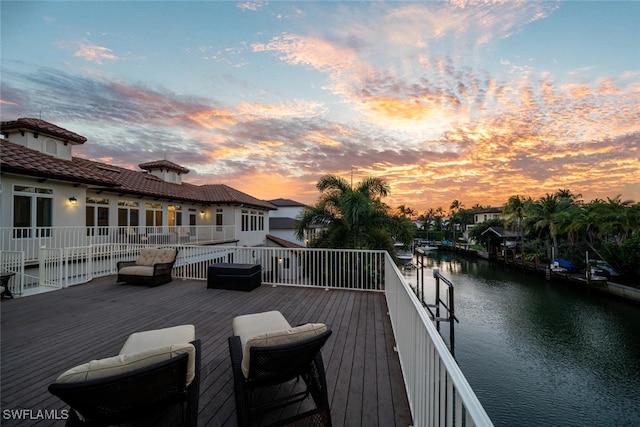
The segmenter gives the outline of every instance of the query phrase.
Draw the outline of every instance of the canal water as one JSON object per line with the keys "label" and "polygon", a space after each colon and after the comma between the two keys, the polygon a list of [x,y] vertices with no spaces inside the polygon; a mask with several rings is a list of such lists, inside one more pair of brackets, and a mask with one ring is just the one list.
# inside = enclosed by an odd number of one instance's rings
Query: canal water
{"label": "canal water", "polygon": [[[471,260],[436,251],[425,259],[425,300],[432,304],[436,289],[431,269],[436,268],[455,285],[455,313],[460,322],[455,325],[455,358],[495,426],[640,426],[640,307],[575,285],[552,283],[530,273],[506,270],[493,266],[483,260]],[[449,345],[449,327],[447,322],[441,322],[441,335]],[[416,269],[404,273],[410,284],[416,286]]]}

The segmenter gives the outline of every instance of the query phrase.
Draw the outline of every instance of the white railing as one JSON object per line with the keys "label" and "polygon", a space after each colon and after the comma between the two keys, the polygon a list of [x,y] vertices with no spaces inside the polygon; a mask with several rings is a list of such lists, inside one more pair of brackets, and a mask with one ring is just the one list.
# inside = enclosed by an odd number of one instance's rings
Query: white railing
{"label": "white railing", "polygon": [[16,251],[6,251],[2,250],[0,253],[0,271],[4,273],[14,273],[14,275],[10,277],[7,284],[12,294],[16,296],[22,295],[25,275],[24,274],[24,253]]}
{"label": "white railing", "polygon": [[203,226],[194,226],[162,227],[46,227],[28,228],[0,227],[0,247],[1,251],[24,252],[25,262],[30,263],[38,261],[40,247],[59,248],[79,247],[104,244],[145,244],[149,245],[188,244],[204,244],[234,241],[235,237],[235,226]]}
{"label": "white railing", "polygon": [[[212,264],[222,262],[261,264],[264,284],[306,286],[376,291],[385,293],[408,398],[415,426],[493,426],[490,420],[432,322],[389,254],[383,251],[368,251],[255,247],[173,245],[179,250],[173,273],[176,278],[206,280],[208,267]],[[116,261],[136,259],[144,245],[128,244],[106,244],[71,248],[45,249],[41,251],[41,279],[46,286],[64,287],[95,277],[116,274]]]}
{"label": "white railing", "polygon": [[[239,263],[260,264],[262,268],[262,282],[266,284],[305,286],[380,291],[384,291],[385,251],[330,250],[326,249],[292,249],[264,247],[169,245],[178,249],[178,255],[173,272],[174,277],[185,279],[206,280],[209,266],[215,263]],[[40,248],[39,268],[40,286],[59,288],[87,282],[93,278],[117,274],[116,266],[118,261],[136,259],[142,248],[149,245],[100,244],[88,246],[61,248]]]}
{"label": "white railing", "polygon": [[405,383],[406,390],[415,426],[493,426],[491,421],[423,307],[387,253],[386,260],[385,291],[391,320]]}

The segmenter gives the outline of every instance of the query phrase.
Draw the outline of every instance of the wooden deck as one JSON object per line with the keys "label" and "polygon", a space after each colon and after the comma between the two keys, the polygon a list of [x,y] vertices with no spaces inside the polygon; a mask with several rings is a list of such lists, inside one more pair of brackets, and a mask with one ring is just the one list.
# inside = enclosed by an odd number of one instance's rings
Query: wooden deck
{"label": "wooden deck", "polygon": [[197,337],[202,340],[202,362],[199,419],[199,426],[236,426],[231,368],[227,344],[233,317],[242,314],[273,310],[280,310],[292,325],[310,322],[325,322],[334,332],[323,349],[333,426],[408,426],[412,423],[397,356],[393,349],[394,341],[383,293],[263,286],[251,292],[206,289],[206,282],[175,280],[169,284],[154,288],[117,285],[113,276],[63,290],[12,300],[3,300],[1,304],[1,424],[5,426],[64,425],[64,421],[9,420],[6,410],[26,409],[37,415],[39,410],[65,409],[66,405],[47,391],[47,387],[61,373],[73,366],[92,360],[116,355],[127,337],[132,332],[184,324],[195,324]]}

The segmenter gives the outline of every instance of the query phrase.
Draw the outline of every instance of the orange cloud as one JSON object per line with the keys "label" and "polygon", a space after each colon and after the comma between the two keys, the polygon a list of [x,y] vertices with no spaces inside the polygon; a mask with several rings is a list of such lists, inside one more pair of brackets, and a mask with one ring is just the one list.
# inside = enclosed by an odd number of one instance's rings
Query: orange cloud
{"label": "orange cloud", "polygon": [[218,129],[223,128],[237,124],[238,120],[235,114],[229,111],[217,109],[211,109],[204,111],[200,111],[189,116],[191,120],[208,129]]}

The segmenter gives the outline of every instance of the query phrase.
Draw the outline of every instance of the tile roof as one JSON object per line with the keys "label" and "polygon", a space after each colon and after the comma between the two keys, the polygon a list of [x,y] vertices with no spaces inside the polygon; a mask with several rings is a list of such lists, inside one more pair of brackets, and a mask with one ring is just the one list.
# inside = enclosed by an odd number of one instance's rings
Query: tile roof
{"label": "tile roof", "polygon": [[88,140],[85,137],[45,121],[40,119],[32,118],[18,118],[17,120],[11,121],[2,121],[0,128],[0,132],[5,134],[11,131],[27,130],[41,133],[58,138],[64,141],[68,141],[82,144]]}
{"label": "tile roof", "polygon": [[77,183],[99,185],[107,187],[111,187],[115,184],[102,174],[94,170],[94,168],[83,164],[78,164],[77,159],[67,160],[56,158],[38,151],[30,149],[18,144],[12,143],[6,140],[2,140],[0,162],[0,169],[3,173],[10,172],[43,178],[56,179]]}
{"label": "tile roof", "polygon": [[483,235],[489,232],[493,232],[493,233],[502,238],[517,237],[519,237],[519,233],[515,231],[511,230],[508,230],[503,227],[495,226],[497,227],[490,227],[481,233]]}
{"label": "tile roof", "polygon": [[304,248],[304,246],[294,243],[278,237],[271,235],[267,235],[266,238],[282,247],[287,248]]}
{"label": "tile roof", "polygon": [[502,213],[502,208],[500,207],[489,207],[487,208],[482,208],[475,210],[474,211],[475,214],[486,213]]}
{"label": "tile roof", "polygon": [[155,161],[144,163],[138,165],[141,169],[145,170],[166,169],[175,171],[186,174],[189,173],[189,169],[183,167],[175,163],[171,162],[167,160],[161,160],[159,161]]}
{"label": "tile roof", "polygon": [[223,184],[211,184],[200,186],[187,183],[178,184],[166,182],[151,174],[75,157],[70,160],[60,159],[3,139],[1,145],[0,169],[5,173],[12,173],[37,177],[90,185],[92,190],[103,190],[125,194],[167,199],[188,202],[210,204],[220,203],[229,204],[242,204],[272,210],[277,209],[271,203],[261,200]]}
{"label": "tile roof", "polygon": [[290,199],[278,198],[277,199],[269,200],[270,203],[276,206],[281,207],[305,207],[305,205],[299,202]]}

